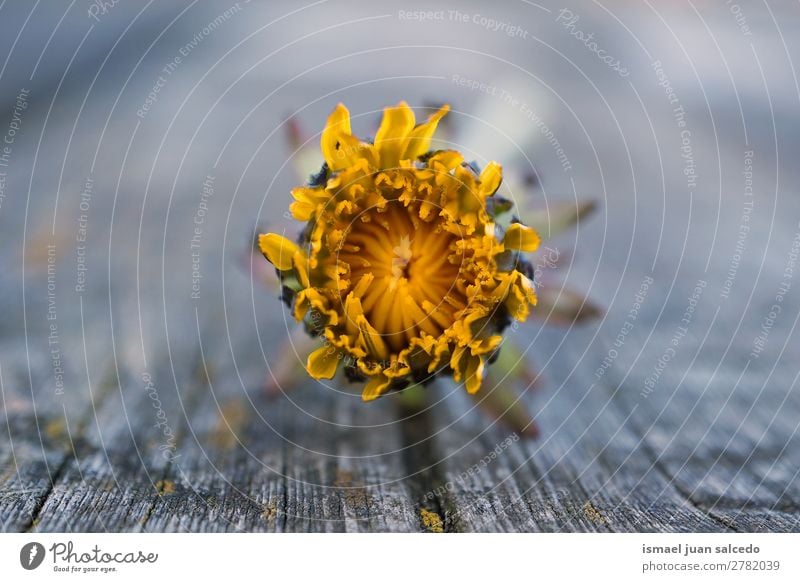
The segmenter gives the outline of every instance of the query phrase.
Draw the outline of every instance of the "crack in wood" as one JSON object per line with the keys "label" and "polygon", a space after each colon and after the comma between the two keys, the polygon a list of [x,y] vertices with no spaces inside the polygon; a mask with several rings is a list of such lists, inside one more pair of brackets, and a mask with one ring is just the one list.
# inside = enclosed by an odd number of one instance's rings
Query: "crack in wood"
{"label": "crack in wood", "polygon": [[452,502],[448,498],[446,480],[438,461],[440,457],[435,449],[434,428],[429,409],[418,410],[399,403],[397,407],[398,418],[403,445],[403,464],[407,471],[409,487],[416,497],[414,501],[420,513],[421,526],[429,530],[430,518],[425,512],[432,512],[440,518],[443,533],[462,531],[456,519],[449,516],[455,516]]}

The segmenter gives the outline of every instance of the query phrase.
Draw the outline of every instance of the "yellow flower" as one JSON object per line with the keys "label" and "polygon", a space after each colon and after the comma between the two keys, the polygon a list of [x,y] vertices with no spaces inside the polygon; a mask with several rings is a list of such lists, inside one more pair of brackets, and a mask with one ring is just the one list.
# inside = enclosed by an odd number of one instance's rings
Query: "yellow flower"
{"label": "yellow flower", "polygon": [[511,204],[493,198],[503,178],[500,165],[492,161],[480,173],[455,150],[430,151],[431,140],[438,124],[450,108],[446,105],[417,126],[412,109],[405,102],[386,108],[373,144],[352,135],[348,110],[340,103],[330,116],[320,139],[325,165],[308,185],[292,190],[291,216],[306,224],[298,244],[274,233],[259,236],[260,250],[278,270],[297,321],[304,321],[311,334],[324,338],[323,345],[309,355],[306,370],[315,379],[332,378],[341,366],[351,379],[367,381],[361,396],[368,401],[411,382],[426,383],[440,373],[450,374],[472,394],[479,390],[487,365],[502,343],[501,332],[513,318],[524,322],[536,300],[530,267],[518,254],[535,251],[540,241],[536,231],[515,221],[502,233],[494,218]]}

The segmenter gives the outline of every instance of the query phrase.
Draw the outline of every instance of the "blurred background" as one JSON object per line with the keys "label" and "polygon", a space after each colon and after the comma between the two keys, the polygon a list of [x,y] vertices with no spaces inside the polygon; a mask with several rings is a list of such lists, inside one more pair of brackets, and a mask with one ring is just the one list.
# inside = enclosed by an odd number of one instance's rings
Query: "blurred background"
{"label": "blurred background", "polygon": [[[377,529],[404,529],[429,489],[451,481],[510,433],[498,416],[485,415],[452,381],[431,388],[423,426],[399,422],[408,416],[394,396],[366,406],[347,386],[307,381],[267,396],[265,384],[303,355],[283,348],[294,326],[252,244],[257,231],[296,231],[285,215],[300,167],[289,133],[315,144],[329,111],[339,102],[347,103],[357,135],[372,136],[384,107],[405,99],[423,118],[429,106],[450,102],[445,139],[480,164],[497,159],[507,175],[502,189],[525,213],[597,201],[595,213],[542,245],[560,264],[539,283],[587,297],[600,313],[591,323],[546,325],[550,312],[510,333],[537,385],[525,381],[514,388],[541,431],[540,439],[516,441],[502,460],[460,484],[463,497],[432,500],[453,529],[647,529],[646,515],[672,513],[689,529],[798,528],[798,315],[800,85],[794,63],[800,52],[800,6],[786,2],[683,1],[657,4],[621,2],[376,2],[72,1],[0,2],[0,379],[8,436],[0,436],[4,491],[13,499],[2,513],[4,529],[276,529],[275,514],[307,518],[297,529],[363,527],[351,491],[370,496]],[[176,499],[170,515],[152,511],[165,496]],[[553,500],[575,512],[536,513]],[[448,522],[451,505],[467,507]]]}

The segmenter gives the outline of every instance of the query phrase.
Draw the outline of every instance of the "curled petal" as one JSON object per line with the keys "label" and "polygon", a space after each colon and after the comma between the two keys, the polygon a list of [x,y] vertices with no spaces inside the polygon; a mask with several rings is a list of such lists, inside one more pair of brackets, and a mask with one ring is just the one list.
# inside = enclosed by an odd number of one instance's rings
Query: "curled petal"
{"label": "curled petal", "polygon": [[484,371],[484,356],[468,356],[468,357],[465,369],[465,386],[468,393],[473,394],[477,393],[482,384]]}
{"label": "curled petal", "polygon": [[449,112],[450,106],[446,104],[435,113],[431,115],[425,123],[419,125],[412,130],[409,136],[407,147],[402,159],[409,159],[413,160],[426,153],[430,150],[430,146],[431,140],[438,126],[439,121]]}
{"label": "curled petal", "polygon": [[310,285],[308,270],[308,262],[307,255],[301,251],[297,251],[292,258],[292,262],[295,274],[302,288],[308,288]]}
{"label": "curled petal", "polygon": [[357,323],[360,333],[360,337],[367,352],[376,360],[385,360],[389,355],[388,348],[383,338],[367,320],[362,314]]}
{"label": "curled petal", "polygon": [[375,138],[375,146],[380,157],[381,166],[385,168],[397,167],[401,156],[406,150],[410,134],[414,128],[415,118],[413,111],[406,102],[401,101],[396,107],[385,107],[382,121]]}
{"label": "curled petal", "polygon": [[273,233],[259,235],[259,245],[260,249],[266,258],[277,268],[282,271],[292,270],[293,265],[293,258],[295,253],[302,252],[298,245],[283,236]]}
{"label": "curled petal", "polygon": [[529,314],[529,305],[537,305],[538,299],[533,284],[529,279],[519,272],[515,272],[513,282],[509,287],[509,292],[505,301],[505,305],[508,312],[514,319],[521,322],[526,320]]}
{"label": "curled petal", "polygon": [[362,392],[362,400],[366,402],[371,401],[376,399],[386,392],[389,388],[392,380],[383,374],[379,374],[370,379],[365,386]]}
{"label": "curled petal", "polygon": [[310,219],[320,206],[324,205],[330,198],[330,196],[324,189],[303,187],[292,189],[291,193],[295,201],[290,204],[290,211],[294,219],[300,221],[305,222]]}
{"label": "curled petal", "polygon": [[295,302],[295,318],[299,321],[303,320],[310,309],[315,309],[320,318],[316,325],[337,325],[339,322],[339,316],[338,312],[330,308],[328,298],[319,291],[313,287],[302,290],[298,293]]}
{"label": "curled petal", "polygon": [[533,252],[538,248],[540,241],[539,237],[535,230],[520,223],[513,223],[507,228],[503,244],[506,249],[527,252]]}
{"label": "curled petal", "polygon": [[347,137],[351,136],[350,116],[349,111],[344,105],[340,103],[329,116],[321,137],[321,147],[323,155],[329,167],[333,170],[338,170],[345,166],[346,162],[338,152],[340,145]]}
{"label": "curled petal", "polygon": [[450,366],[453,371],[453,377],[456,382],[461,382],[463,377],[463,371],[466,367],[464,361],[467,352],[466,347],[460,346],[454,349],[450,359]]}
{"label": "curled petal", "polygon": [[307,364],[307,370],[310,376],[315,379],[331,379],[335,374],[340,360],[337,350],[330,346],[326,345],[312,352],[308,357]]}
{"label": "curled petal", "polygon": [[485,198],[494,194],[500,186],[502,179],[502,167],[497,163],[492,160],[480,174],[480,193],[483,198]]}

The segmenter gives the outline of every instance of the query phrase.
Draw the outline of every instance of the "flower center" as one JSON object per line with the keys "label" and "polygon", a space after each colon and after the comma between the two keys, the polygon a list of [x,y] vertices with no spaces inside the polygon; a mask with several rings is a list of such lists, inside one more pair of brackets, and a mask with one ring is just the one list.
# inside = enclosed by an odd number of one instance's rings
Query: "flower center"
{"label": "flower center", "polygon": [[361,299],[364,314],[369,322],[393,350],[398,352],[407,346],[410,339],[419,336],[421,331],[437,336],[454,322],[456,312],[466,306],[466,297],[463,286],[459,284],[461,257],[456,248],[459,237],[440,229],[438,219],[428,222],[420,219],[414,203],[407,207],[395,199],[381,209],[369,209],[354,220],[349,229],[338,261],[348,264],[352,289],[366,274],[374,277]]}

